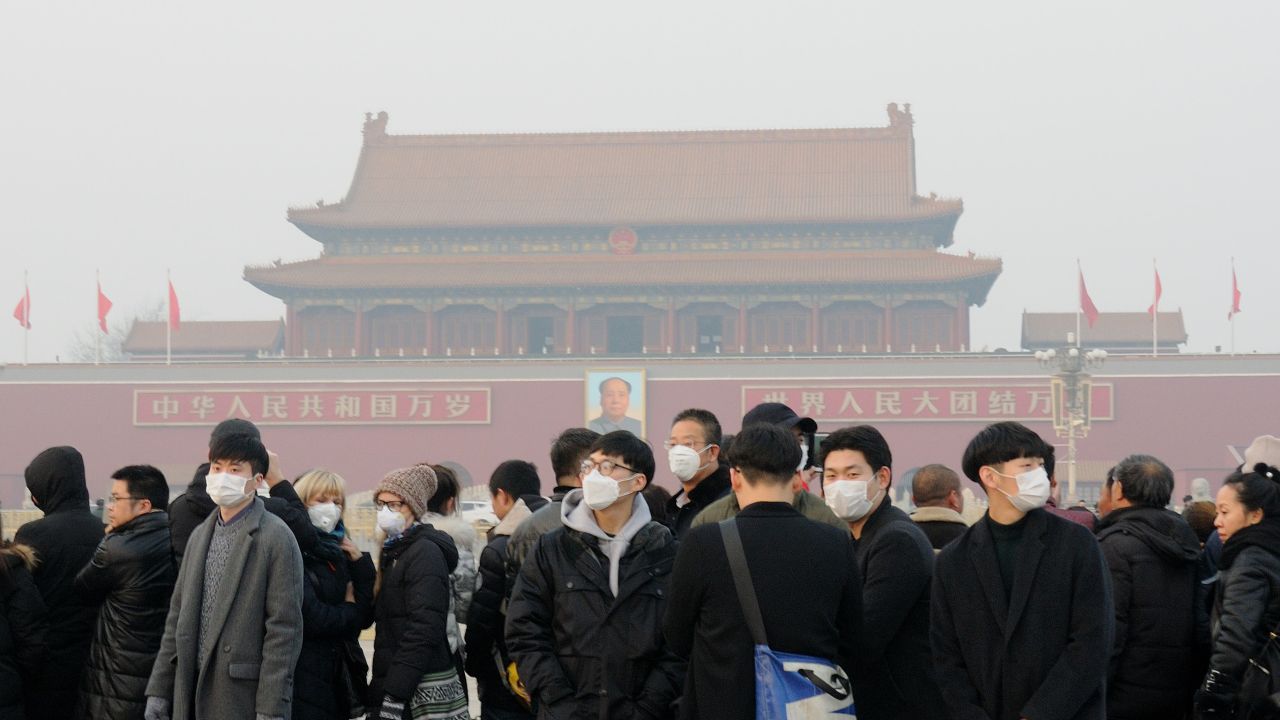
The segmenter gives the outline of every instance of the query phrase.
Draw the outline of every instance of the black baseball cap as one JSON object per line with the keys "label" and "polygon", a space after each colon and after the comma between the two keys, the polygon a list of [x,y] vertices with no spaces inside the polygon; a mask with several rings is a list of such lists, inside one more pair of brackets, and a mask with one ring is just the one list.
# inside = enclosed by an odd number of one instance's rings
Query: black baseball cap
{"label": "black baseball cap", "polygon": [[767,402],[756,406],[745,414],[742,420],[742,428],[753,424],[762,423],[775,425],[788,429],[798,427],[805,433],[817,433],[817,423],[811,418],[798,416],[792,409],[783,403]]}

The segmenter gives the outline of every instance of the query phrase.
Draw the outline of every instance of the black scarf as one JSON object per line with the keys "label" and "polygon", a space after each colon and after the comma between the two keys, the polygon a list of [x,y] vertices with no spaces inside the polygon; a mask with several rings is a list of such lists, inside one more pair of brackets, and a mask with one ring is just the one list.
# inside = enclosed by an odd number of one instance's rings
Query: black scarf
{"label": "black scarf", "polygon": [[1263,520],[1257,524],[1247,527],[1236,532],[1224,543],[1220,563],[1220,568],[1229,569],[1234,560],[1245,547],[1255,546],[1260,547],[1276,555],[1280,555],[1280,518],[1273,518],[1264,516]]}

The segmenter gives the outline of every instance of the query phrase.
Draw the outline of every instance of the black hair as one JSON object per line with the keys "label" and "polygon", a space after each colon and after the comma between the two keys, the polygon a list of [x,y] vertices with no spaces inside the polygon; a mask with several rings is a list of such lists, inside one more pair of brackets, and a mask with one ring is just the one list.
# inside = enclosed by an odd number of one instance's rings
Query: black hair
{"label": "black hair", "polygon": [[444,514],[443,510],[448,501],[457,497],[460,493],[460,486],[454,471],[443,465],[432,464],[431,466],[436,475],[437,481],[436,491],[428,501],[427,506],[428,511],[438,514]]}
{"label": "black hair", "polygon": [[589,449],[589,453],[599,452],[607,456],[620,458],[623,465],[646,477],[646,484],[654,480],[655,462],[652,450],[648,444],[627,430],[618,430],[606,434],[598,438]]}
{"label": "black hair", "polygon": [[1225,479],[1224,484],[1234,486],[1241,503],[1249,511],[1261,510],[1266,518],[1280,517],[1280,470],[1273,466],[1269,466],[1264,463],[1258,463],[1250,470],[1246,470],[1243,466],[1234,472]]}
{"label": "black hair", "polygon": [[111,475],[112,480],[126,481],[128,496],[137,499],[146,499],[150,501],[153,509],[158,510],[166,510],[169,498],[169,489],[167,481],[163,474],[155,467],[148,465],[131,465],[120,469]]}
{"label": "black hair", "polygon": [[630,394],[632,388],[631,384],[623,378],[615,376],[611,376],[601,381],[598,387],[599,393],[603,395],[605,385],[612,380],[617,380],[623,383]]}
{"label": "black hair", "polygon": [[1044,458],[1047,444],[1041,437],[1025,426],[1016,422],[1007,421],[989,425],[979,432],[969,443],[964,452],[962,460],[962,471],[971,481],[981,484],[979,469],[984,466],[995,466],[1020,458]]}
{"label": "black hair", "polygon": [[489,482],[489,493],[494,496],[499,490],[503,490],[514,500],[526,495],[537,495],[542,487],[535,464],[522,460],[513,459],[502,462],[491,474]]}
{"label": "black hair", "polygon": [[664,488],[656,484],[647,484],[641,493],[649,509],[652,520],[666,526],[670,519],[667,506],[672,494]]}
{"label": "black hair", "polygon": [[260,440],[250,435],[242,434],[233,434],[220,437],[212,443],[209,452],[210,463],[219,462],[245,462],[249,463],[255,475],[265,475],[269,464],[269,457],[266,449]]}
{"label": "black hair", "polygon": [[255,424],[250,421],[239,418],[230,418],[219,423],[212,431],[209,443],[211,449],[219,439],[233,435],[247,435],[261,441],[261,433]]}
{"label": "black hair", "polygon": [[950,493],[960,491],[960,479],[953,469],[941,464],[931,464],[920,468],[915,473],[911,482],[911,486],[913,502],[918,506],[923,506],[944,501]]}
{"label": "black hair", "polygon": [[564,430],[553,442],[550,453],[552,468],[557,480],[563,477],[577,476],[583,461],[589,453],[592,445],[600,436],[598,432],[585,428],[577,427]]}
{"label": "black hair", "polygon": [[1173,473],[1165,463],[1150,455],[1134,454],[1123,459],[1114,468],[1108,485],[1119,483],[1127,500],[1137,506],[1164,508],[1170,501],[1174,486]]}
{"label": "black hair", "polygon": [[791,431],[772,424],[756,423],[743,428],[734,438],[726,460],[730,467],[738,470],[749,484],[754,485],[761,481],[773,485],[791,483],[801,458],[801,451]]}
{"label": "black hair", "polygon": [[722,429],[717,417],[709,411],[697,408],[691,408],[682,411],[676,415],[672,421],[672,425],[685,420],[693,420],[703,427],[704,443],[719,445],[721,441]]}
{"label": "black hair", "polygon": [[193,474],[192,485],[204,485],[210,470],[210,463],[206,462],[198,466]]}
{"label": "black hair", "polygon": [[821,464],[824,468],[826,459],[831,452],[844,450],[861,452],[873,472],[877,472],[882,468],[892,469],[892,456],[888,443],[878,429],[870,425],[859,425],[838,429],[827,436],[822,443],[821,456]]}
{"label": "black hair", "polygon": [[1052,481],[1057,482],[1054,474],[1056,465],[1056,451],[1054,447],[1051,443],[1045,442],[1044,445],[1042,458],[1044,462],[1043,466],[1048,477]]}

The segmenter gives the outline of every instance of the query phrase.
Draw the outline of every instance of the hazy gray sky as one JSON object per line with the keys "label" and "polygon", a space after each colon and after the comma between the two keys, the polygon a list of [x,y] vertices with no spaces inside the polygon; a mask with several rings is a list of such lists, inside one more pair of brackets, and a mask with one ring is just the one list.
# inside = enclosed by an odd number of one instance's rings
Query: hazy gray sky
{"label": "hazy gray sky", "polygon": [[66,358],[72,334],[93,327],[95,268],[120,322],[163,298],[165,269],[171,268],[186,320],[282,317],[283,305],[241,280],[244,264],[315,257],[321,247],[284,221],[287,207],[341,199],[353,174],[365,111],[389,111],[391,133],[837,127],[884,125],[887,102],[911,102],[915,113],[919,190],[966,200],[953,251],[1003,257],[1005,269],[984,307],[972,311],[973,345],[1018,347],[1021,310],[1068,311],[1075,309],[1075,257],[1080,257],[1093,298],[1102,311],[1143,311],[1151,301],[1151,258],[1158,258],[1164,286],[1162,309],[1184,309],[1193,352],[1228,346],[1229,258],[1235,257],[1244,300],[1236,331],[1238,349],[1280,352],[1280,243],[1276,172],[1280,164],[1280,58],[1275,50],[1280,4],[1273,2],[764,2],[688,1],[629,4],[592,2],[450,3],[4,3],[0,26],[0,203],[0,361],[21,359],[22,331],[10,316],[28,269],[33,302],[32,361]]}

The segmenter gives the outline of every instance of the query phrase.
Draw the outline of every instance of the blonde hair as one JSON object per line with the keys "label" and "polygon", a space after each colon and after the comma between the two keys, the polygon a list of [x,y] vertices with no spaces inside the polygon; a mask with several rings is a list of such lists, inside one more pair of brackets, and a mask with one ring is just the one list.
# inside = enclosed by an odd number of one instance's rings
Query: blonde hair
{"label": "blonde hair", "polygon": [[336,495],[339,499],[339,505],[345,510],[345,482],[341,476],[331,471],[324,469],[313,469],[302,474],[294,483],[295,491],[304,504],[316,497],[327,495]]}

